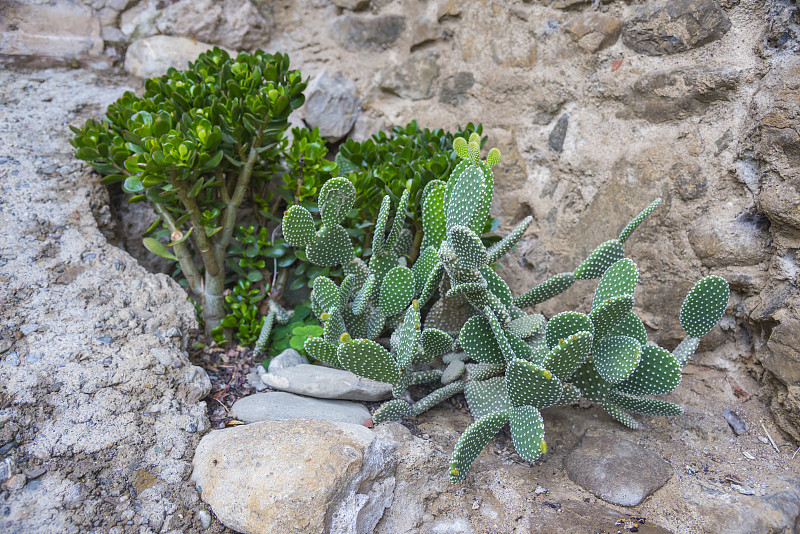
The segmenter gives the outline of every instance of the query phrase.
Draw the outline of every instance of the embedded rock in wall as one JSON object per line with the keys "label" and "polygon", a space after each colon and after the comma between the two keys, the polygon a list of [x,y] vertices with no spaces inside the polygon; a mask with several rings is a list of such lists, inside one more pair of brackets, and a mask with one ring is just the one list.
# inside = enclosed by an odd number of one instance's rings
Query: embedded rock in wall
{"label": "embedded rock in wall", "polygon": [[128,47],[125,58],[125,68],[131,75],[141,78],[149,78],[164,75],[169,68],[184,69],[188,67],[188,63],[196,60],[199,54],[213,48],[213,45],[182,37],[175,37],[159,35],[138,40]]}
{"label": "embedded rock in wall", "polygon": [[330,74],[324,72],[310,82],[305,92],[306,100],[303,108],[306,122],[310,128],[318,127],[321,136],[330,142],[335,142],[341,139],[350,132],[361,110],[360,103],[356,95],[356,85],[340,71]]}
{"label": "embedded rock in wall", "polygon": [[578,45],[584,50],[588,52],[597,52],[611,46],[617,42],[622,30],[622,25],[620,20],[614,17],[599,13],[589,13],[577,17],[569,22],[565,29],[576,39]]}
{"label": "embedded rock in wall", "polygon": [[433,94],[433,82],[439,75],[440,70],[437,61],[439,53],[431,51],[423,51],[412,54],[404,63],[387,69],[379,74],[378,83],[381,89],[391,92],[401,97],[416,100],[431,98]]}
{"label": "embedded rock in wall", "polygon": [[334,25],[334,33],[339,45],[347,49],[354,50],[362,49],[372,51],[381,51],[386,49],[396,41],[406,28],[405,17],[398,15],[381,15],[372,17],[356,15],[346,15],[337,20]]}
{"label": "embedded rock in wall", "polygon": [[475,82],[474,75],[468,71],[463,71],[455,74],[443,80],[439,93],[439,101],[454,106],[459,106],[467,102],[469,98],[468,91],[474,86]]}
{"label": "embedded rock in wall", "polygon": [[715,0],[670,0],[650,3],[636,8],[634,15],[624,21],[623,43],[637,52],[653,56],[679,53],[699,47],[721,38],[731,28],[731,23],[726,13]]}

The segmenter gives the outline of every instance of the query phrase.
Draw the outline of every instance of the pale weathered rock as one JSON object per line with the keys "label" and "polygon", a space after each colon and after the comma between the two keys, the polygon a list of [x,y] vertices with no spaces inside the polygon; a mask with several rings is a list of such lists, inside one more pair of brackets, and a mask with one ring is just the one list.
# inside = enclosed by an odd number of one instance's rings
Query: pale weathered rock
{"label": "pale weathered rock", "polygon": [[201,53],[213,48],[213,45],[196,41],[188,38],[157,35],[136,41],[128,47],[125,58],[125,69],[131,74],[140,78],[149,78],[164,75],[169,68],[186,69],[189,62],[194,62]]}
{"label": "pale weathered rock", "polygon": [[571,480],[608,502],[622,506],[635,506],[667,482],[672,475],[672,468],[658,455],[644,449],[629,441],[611,436],[593,437],[586,436],[565,460],[565,467]]}
{"label": "pale weathered rock", "polygon": [[781,321],[772,331],[768,343],[769,354],[765,354],[761,358],[764,367],[768,369],[784,384],[796,386],[800,385],[800,346],[800,321],[797,316],[793,317],[786,313],[781,313],[776,316]]}
{"label": "pale weathered rock", "polygon": [[306,419],[335,421],[354,424],[362,424],[371,417],[369,410],[362,404],[348,401],[336,400],[324,400],[301,396],[283,392],[267,392],[247,396],[235,402],[231,409],[232,416],[246,423],[262,421],[294,419]]}
{"label": "pale weathered rock", "polygon": [[642,77],[633,84],[632,91],[628,99],[628,105],[636,115],[649,121],[655,123],[684,118],[704,112],[712,102],[728,100],[733,94],[739,79],[738,72],[730,68],[720,67],[694,67],[692,68],[681,68],[668,71],[659,71]]}
{"label": "pale weathered rock", "polygon": [[192,479],[200,491],[203,500],[211,506],[216,516],[229,528],[248,534],[285,532],[302,533],[371,533],[391,502],[395,485],[394,470],[398,459],[392,454],[393,444],[385,438],[379,438],[370,430],[362,426],[324,421],[293,420],[263,422],[213,432],[205,436],[198,446],[194,457]]}
{"label": "pale weathered rock", "polygon": [[297,365],[310,363],[308,359],[292,348],[288,348],[273,358],[271,360],[268,367],[268,372],[274,372]]}
{"label": "pale weathered rock", "polygon": [[266,374],[261,378],[266,384],[275,389],[312,397],[329,399],[372,401],[385,400],[391,396],[391,385],[360,377],[348,371],[313,365],[302,364]]}
{"label": "pale weathered rock", "polygon": [[334,26],[334,31],[338,44],[345,48],[355,50],[361,49],[375,51],[381,51],[387,48],[397,40],[406,28],[405,17],[398,15],[381,15],[372,17],[355,15],[346,15],[337,20]]}
{"label": "pale weathered rock", "polygon": [[768,235],[752,217],[741,217],[736,220],[728,220],[729,224],[722,226],[707,218],[700,218],[689,231],[688,236],[690,242],[695,253],[707,267],[720,267],[728,265],[755,265],[767,259],[769,239]]}
{"label": "pale weathered rock", "polygon": [[441,35],[441,31],[439,26],[436,21],[426,16],[420,16],[415,19],[412,25],[411,34],[411,44],[412,48],[437,40]]}
{"label": "pale weathered rock", "polygon": [[636,8],[635,15],[624,21],[623,43],[637,52],[649,55],[660,55],[673,54],[699,47],[721,38],[731,26],[728,16],[715,0],[670,0],[655,2]]}
{"label": "pale weathered rock", "polygon": [[333,0],[334,5],[341,8],[346,9],[353,11],[360,11],[365,9],[369,6],[370,0]]}
{"label": "pale weathered rock", "polygon": [[378,84],[382,89],[393,93],[401,97],[416,100],[431,98],[433,94],[433,82],[439,75],[440,70],[437,64],[438,53],[430,51],[413,53],[406,61],[382,72],[378,78]]}
{"label": "pale weathered rock", "polygon": [[588,13],[579,16],[569,22],[565,28],[577,41],[578,45],[587,52],[597,52],[613,45],[616,43],[621,33],[622,25],[621,21],[617,18],[599,13]]}
{"label": "pale weathered rock", "polygon": [[0,57],[5,56],[25,61],[27,65],[49,66],[100,56],[103,51],[100,22],[89,7],[65,0],[56,0],[46,3],[35,3],[7,1],[0,2]]}
{"label": "pale weathered rock", "polygon": [[188,404],[196,404],[204,398],[210,393],[212,385],[210,380],[205,370],[198,366],[191,366],[189,370],[186,372],[184,381],[179,385],[178,394],[181,399]]}
{"label": "pale weathered rock", "polygon": [[353,126],[361,110],[360,103],[357,97],[355,84],[341,72],[330,74],[324,72],[312,80],[305,91],[306,99],[304,107],[305,120],[310,128],[318,127],[321,136],[330,142],[335,142],[346,136]]}
{"label": "pale weathered rock", "polygon": [[469,98],[468,92],[473,86],[475,82],[473,74],[467,71],[459,72],[443,80],[439,93],[439,101],[454,106],[459,106],[465,104]]}

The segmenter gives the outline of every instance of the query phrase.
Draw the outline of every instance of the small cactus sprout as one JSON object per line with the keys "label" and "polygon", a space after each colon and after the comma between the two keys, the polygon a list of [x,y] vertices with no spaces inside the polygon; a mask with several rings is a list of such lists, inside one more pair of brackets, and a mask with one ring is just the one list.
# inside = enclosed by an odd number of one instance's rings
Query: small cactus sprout
{"label": "small cactus sprout", "polygon": [[[481,236],[489,216],[494,182],[492,168],[500,162],[500,151],[491,148],[485,161],[480,160],[482,139],[476,134],[452,141],[458,162],[449,175],[429,182],[415,201],[421,205],[421,236],[405,226],[405,214],[411,195],[405,190],[395,207],[389,195],[383,198],[373,232],[372,253],[368,263],[355,258],[347,232],[341,225],[344,212],[353,209],[353,187],[346,178],[331,179],[320,192],[321,225],[314,222],[311,211],[296,205],[284,216],[284,234],[294,246],[305,247],[308,260],[323,266],[343,265],[345,276],[340,285],[322,275],[313,281],[312,307],[324,323],[324,337],[307,339],[305,348],[313,358],[392,385],[394,397],[372,415],[376,423],[418,415],[462,391],[474,419],[455,445],[448,474],[452,483],[462,482],[479,453],[505,424],[509,423],[514,446],[521,457],[532,462],[547,452],[542,411],[556,405],[574,405],[582,397],[600,404],[612,418],[631,429],[639,426],[632,414],[673,416],[682,413],[681,406],[649,396],[670,393],[680,384],[682,366],[691,358],[702,336],[708,333],[724,314],[729,295],[728,283],[715,275],[702,279],[689,293],[680,311],[680,320],[688,336],[672,353],[649,342],[644,324],[634,311],[634,294],[640,273],[634,261],[625,257],[623,245],[661,201],[656,200],[632,220],[616,238],[601,244],[573,271],[557,274],[516,297],[494,267],[523,237],[533,220],[527,216],[512,232],[487,249]],[[589,279],[599,279],[588,314],[565,310],[546,321],[544,315],[524,312]],[[419,400],[409,402],[411,385],[434,388]],[[411,243],[420,243],[417,261],[404,257]],[[389,350],[374,340],[389,335]]]}

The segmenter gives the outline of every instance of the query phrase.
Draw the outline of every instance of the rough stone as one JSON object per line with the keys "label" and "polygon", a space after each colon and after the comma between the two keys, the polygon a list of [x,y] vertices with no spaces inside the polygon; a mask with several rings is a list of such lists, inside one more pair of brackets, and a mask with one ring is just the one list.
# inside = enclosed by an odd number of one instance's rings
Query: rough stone
{"label": "rough stone", "polygon": [[194,457],[192,479],[219,520],[230,528],[240,532],[259,533],[292,532],[371,533],[391,502],[395,484],[394,471],[397,460],[392,453],[393,444],[362,426],[324,421],[293,420],[263,422],[212,432],[205,436],[198,446]]}
{"label": "rough stone", "polygon": [[715,0],[669,0],[650,3],[636,8],[633,16],[625,20],[622,38],[625,45],[640,53],[654,56],[679,53],[699,47],[721,38],[731,26],[728,16]]}
{"label": "rough stone", "polygon": [[369,410],[361,404],[349,401],[335,400],[324,400],[306,397],[283,392],[267,392],[247,396],[235,402],[231,410],[233,417],[246,423],[251,423],[261,421],[295,419],[306,419],[335,421],[354,424],[362,424],[371,417]]}
{"label": "rough stone", "polygon": [[738,72],[728,67],[693,67],[675,69],[668,71],[659,71],[643,76],[634,83],[630,95],[627,100],[628,105],[635,115],[654,123],[686,118],[690,116],[703,113],[711,103],[730,99],[738,83]]}
{"label": "rough stone", "polygon": [[149,78],[164,75],[169,68],[186,69],[189,62],[196,60],[199,54],[213,48],[213,45],[196,41],[189,38],[158,35],[138,40],[128,47],[125,58],[125,70],[134,76],[141,78]]}
{"label": "rough stone", "polygon": [[666,483],[672,477],[672,467],[658,455],[646,450],[627,440],[606,436],[602,437],[586,436],[564,461],[570,479],[606,501],[621,506],[637,506],[646,498]]}
{"label": "rough stone", "polygon": [[178,390],[178,396],[189,405],[196,404],[206,397],[210,393],[212,386],[211,382],[205,369],[198,366],[191,366],[185,375],[184,380],[181,384]]}
{"label": "rough stone", "polygon": [[405,17],[398,15],[381,15],[370,17],[355,15],[346,15],[337,20],[334,26],[334,32],[338,43],[344,48],[354,50],[382,51],[394,43],[406,29]]}
{"label": "rough stone", "polygon": [[268,369],[269,372],[276,372],[282,369],[302,364],[308,364],[310,363],[308,359],[293,348],[288,348],[283,351],[272,359],[269,364]]}
{"label": "rough stone", "polygon": [[365,9],[369,6],[370,0],[333,0],[334,5],[341,8],[353,11],[360,11]]}
{"label": "rough stone", "polygon": [[671,175],[675,177],[675,189],[680,198],[685,201],[694,200],[703,196],[707,191],[707,186],[708,182],[704,172],[701,166],[696,164],[687,164],[683,162],[678,162],[671,167],[670,171]]}
{"label": "rough stone", "polygon": [[548,144],[551,149],[558,153],[561,153],[565,139],[569,121],[569,115],[565,113],[561,115],[552,130],[548,138]]}
{"label": "rough stone", "polygon": [[705,266],[711,267],[756,265],[768,258],[769,236],[759,227],[758,222],[751,217],[745,217],[729,220],[727,225],[720,225],[705,216],[697,220],[688,233],[688,238],[695,253]]}
{"label": "rough stone", "polygon": [[426,16],[420,16],[415,19],[412,25],[411,34],[411,43],[412,50],[416,47],[427,44],[440,38],[441,34],[441,30],[436,21]]}
{"label": "rough stone", "polygon": [[385,400],[391,396],[391,385],[360,377],[348,371],[313,365],[301,364],[265,374],[262,378],[265,383],[275,389],[317,398],[328,399],[370,401]]}
{"label": "rough stone", "polygon": [[781,313],[777,315],[780,322],[772,331],[767,344],[769,351],[761,357],[761,361],[765,368],[772,372],[780,381],[787,385],[800,386],[800,353],[798,349],[800,345],[800,321],[796,316],[792,317],[787,313]]}
{"label": "rough stone", "polygon": [[475,80],[473,74],[467,70],[463,72],[459,72],[449,77],[442,81],[439,93],[439,101],[454,106],[459,106],[465,104],[469,98],[468,91],[474,86]]}
{"label": "rough stone", "polygon": [[330,74],[324,72],[310,82],[305,92],[306,98],[304,109],[306,122],[310,128],[318,127],[321,136],[330,142],[335,142],[343,138],[352,128],[361,110],[360,102],[357,97],[355,84],[341,72]]}
{"label": "rough stone", "polygon": [[89,7],[65,0],[55,0],[51,2],[41,3],[6,1],[0,2],[2,14],[0,21],[0,62],[9,61],[22,61],[28,66],[50,66],[99,57],[103,51],[103,41],[100,34],[100,22]]}
{"label": "rough stone", "polygon": [[723,416],[737,436],[745,434],[748,430],[748,426],[745,420],[737,413],[730,409],[723,410]]}
{"label": "rough stone", "polygon": [[564,28],[576,39],[579,46],[584,50],[591,53],[596,53],[615,44],[619,38],[622,30],[622,24],[620,20],[614,17],[600,13],[588,13],[579,16],[571,20]]}
{"label": "rough stone", "polygon": [[440,69],[436,62],[439,56],[437,52],[430,51],[414,52],[404,63],[388,68],[378,76],[378,84],[382,89],[393,93],[403,98],[414,100],[421,100],[433,97],[433,82],[439,75]]}

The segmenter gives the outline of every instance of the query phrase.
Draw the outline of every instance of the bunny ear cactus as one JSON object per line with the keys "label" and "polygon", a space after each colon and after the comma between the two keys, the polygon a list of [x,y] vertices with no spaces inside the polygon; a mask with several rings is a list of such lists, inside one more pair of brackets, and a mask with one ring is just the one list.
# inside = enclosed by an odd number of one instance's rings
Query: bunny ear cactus
{"label": "bunny ear cactus", "polygon": [[[516,297],[492,267],[520,241],[533,219],[528,216],[509,234],[487,249],[481,238],[491,203],[493,184],[492,167],[500,162],[500,152],[495,148],[481,161],[479,135],[453,140],[454,154],[460,159],[447,180],[431,180],[421,193],[423,235],[419,255],[411,267],[401,258],[408,190],[401,196],[393,219],[391,197],[384,196],[375,226],[369,264],[352,258],[350,245],[326,252],[344,265],[347,276],[340,286],[325,278],[315,280],[312,301],[331,335],[306,341],[306,351],[314,357],[345,368],[357,374],[392,384],[395,398],[382,405],[373,415],[375,423],[416,416],[462,391],[475,420],[456,443],[450,466],[450,482],[461,482],[483,448],[504,425],[509,424],[515,448],[521,457],[533,462],[547,451],[542,411],[550,406],[573,404],[582,397],[600,404],[613,418],[634,429],[639,423],[629,414],[680,415],[680,406],[648,396],[671,392],[680,383],[682,367],[693,353],[699,341],[723,315],[729,294],[726,281],[714,276],[701,280],[689,294],[679,314],[688,337],[671,353],[647,341],[645,326],[633,310],[639,272],[634,262],[624,257],[623,245],[661,200],[654,201],[624,228],[618,237],[598,246],[574,271],[558,274]],[[522,311],[560,294],[579,280],[600,278],[589,314],[565,311],[546,321],[543,315]],[[307,248],[320,234],[307,209],[292,207],[284,217],[285,234],[290,241]],[[320,194],[328,214],[322,210],[323,228],[339,224],[338,214],[352,205],[347,194]],[[439,381],[443,385],[415,402],[407,402],[408,386]],[[385,329],[393,329],[389,350],[373,340]],[[445,371],[424,367],[441,355]],[[340,177],[336,191],[350,191]]]}

